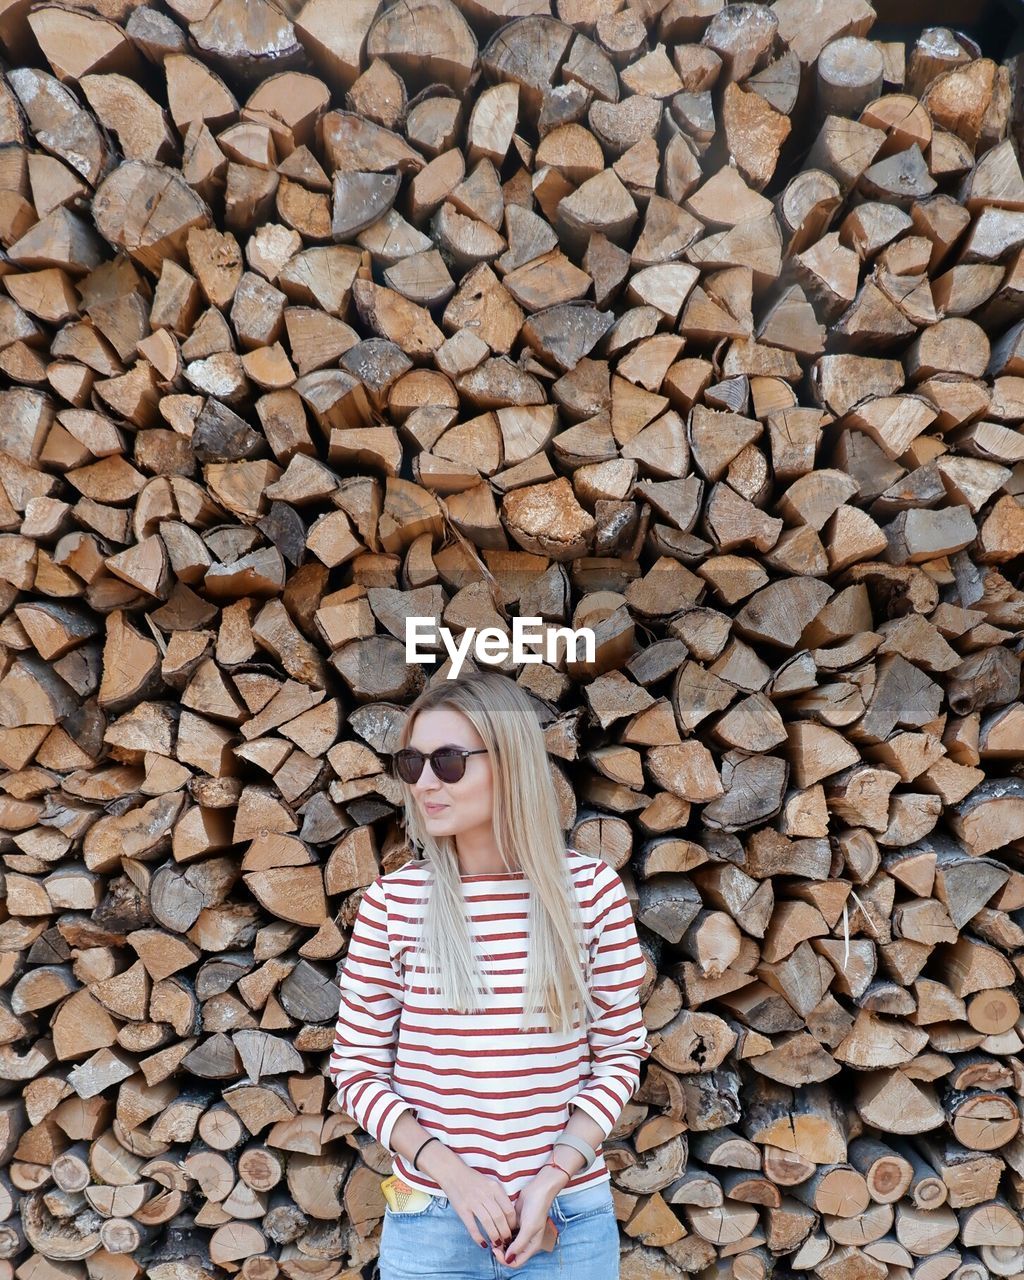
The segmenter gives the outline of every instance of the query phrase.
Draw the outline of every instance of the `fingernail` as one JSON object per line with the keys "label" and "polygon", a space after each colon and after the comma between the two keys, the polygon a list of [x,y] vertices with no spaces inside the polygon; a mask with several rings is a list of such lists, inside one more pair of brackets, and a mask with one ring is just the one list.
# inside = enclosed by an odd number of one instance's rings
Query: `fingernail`
{"label": "fingernail", "polygon": [[515,1255],[509,1254],[506,1259],[507,1264],[512,1265],[515,1263]]}

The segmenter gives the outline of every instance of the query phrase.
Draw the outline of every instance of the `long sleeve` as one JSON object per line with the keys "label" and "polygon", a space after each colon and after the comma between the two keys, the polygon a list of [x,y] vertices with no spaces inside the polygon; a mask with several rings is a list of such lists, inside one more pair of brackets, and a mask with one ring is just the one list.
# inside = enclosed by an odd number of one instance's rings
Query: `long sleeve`
{"label": "long sleeve", "polygon": [[639,1083],[640,1064],[651,1054],[638,994],[647,974],[645,960],[639,944],[632,909],[619,875],[605,863],[595,877],[595,934],[591,940],[591,991],[600,1010],[588,1029],[592,1073],[578,1094],[573,1097],[570,1105],[578,1105],[599,1124],[607,1138]]}
{"label": "long sleeve", "polygon": [[365,889],[353,927],[341,977],[339,1013],[328,1071],[335,1084],[340,1108],[389,1151],[390,1134],[401,1112],[414,1108],[393,1089],[391,1071],[394,1061],[403,986],[401,976],[392,959],[389,943],[387,905],[380,876]]}

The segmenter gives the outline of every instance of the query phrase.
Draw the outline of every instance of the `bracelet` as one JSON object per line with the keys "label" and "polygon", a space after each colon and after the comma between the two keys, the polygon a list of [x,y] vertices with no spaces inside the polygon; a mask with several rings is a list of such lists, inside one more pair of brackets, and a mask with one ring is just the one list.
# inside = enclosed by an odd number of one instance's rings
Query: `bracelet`
{"label": "bracelet", "polygon": [[594,1148],[576,1135],[563,1132],[553,1145],[556,1146],[560,1144],[569,1146],[580,1152],[584,1157],[585,1163],[580,1173],[587,1172],[595,1162],[597,1158],[597,1154]]}
{"label": "bracelet", "polygon": [[420,1154],[425,1147],[430,1141],[439,1140],[434,1134],[421,1145],[412,1159],[412,1166],[419,1172],[417,1161]]}
{"label": "bracelet", "polygon": [[568,1182],[569,1180],[570,1182],[575,1175],[559,1164],[555,1158],[553,1151],[551,1155],[546,1163],[555,1167],[567,1175]]}

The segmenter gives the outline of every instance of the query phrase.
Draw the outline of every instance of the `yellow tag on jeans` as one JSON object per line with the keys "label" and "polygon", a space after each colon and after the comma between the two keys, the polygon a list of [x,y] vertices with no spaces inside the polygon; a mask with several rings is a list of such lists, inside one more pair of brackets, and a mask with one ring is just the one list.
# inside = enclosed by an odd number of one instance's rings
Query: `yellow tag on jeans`
{"label": "yellow tag on jeans", "polygon": [[426,1207],[433,1197],[428,1193],[410,1186],[393,1174],[380,1182],[381,1190],[389,1207],[396,1213],[408,1213],[417,1212]]}

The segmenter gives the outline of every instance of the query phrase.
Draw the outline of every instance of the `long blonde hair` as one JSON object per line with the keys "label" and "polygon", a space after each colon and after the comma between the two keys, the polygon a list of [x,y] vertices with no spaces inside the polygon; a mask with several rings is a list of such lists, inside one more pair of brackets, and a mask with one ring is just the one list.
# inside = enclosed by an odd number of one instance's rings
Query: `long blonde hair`
{"label": "long blonde hair", "polygon": [[[438,677],[412,703],[400,735],[400,747],[408,746],[418,713],[441,705],[456,709],[473,725],[489,753],[494,799],[493,828],[500,859],[509,872],[523,872],[530,887],[528,962],[524,980],[523,1029],[533,1026],[530,1013],[543,1013],[548,1029],[570,1034],[577,1027],[581,1008],[588,1019],[597,1013],[584,970],[588,959],[578,901],[572,883],[549,759],[537,716],[529,697],[514,681],[496,672],[479,670],[449,681]],[[480,998],[494,993],[473,954],[454,838],[433,838],[423,825],[410,787],[401,782],[405,797],[405,824],[408,837],[432,870],[424,911],[421,944],[427,969],[436,972],[444,1007],[466,1012],[485,1011]]]}

